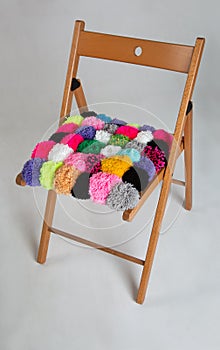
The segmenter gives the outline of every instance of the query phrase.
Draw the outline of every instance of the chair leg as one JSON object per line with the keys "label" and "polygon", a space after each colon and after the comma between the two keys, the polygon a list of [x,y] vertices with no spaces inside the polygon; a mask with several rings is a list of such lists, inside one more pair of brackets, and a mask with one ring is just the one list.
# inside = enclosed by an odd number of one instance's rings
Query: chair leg
{"label": "chair leg", "polygon": [[187,210],[191,210],[192,206],[192,110],[191,110],[187,117],[184,132],[184,152],[185,172],[185,209]]}
{"label": "chair leg", "polygon": [[41,264],[45,263],[47,255],[48,247],[51,233],[48,229],[52,224],[54,213],[56,201],[56,195],[55,191],[49,189],[48,194],[46,206],[44,218],[42,230],[40,243],[38,253],[37,262]]}
{"label": "chair leg", "polygon": [[147,288],[149,280],[151,270],[153,263],[155,253],[159,236],[161,226],[164,215],[171,184],[172,175],[172,171],[167,167],[166,171],[161,191],[156,211],[153,225],[150,238],[146,255],[145,262],[143,268],[140,284],[136,301],[137,303],[142,304],[144,301]]}

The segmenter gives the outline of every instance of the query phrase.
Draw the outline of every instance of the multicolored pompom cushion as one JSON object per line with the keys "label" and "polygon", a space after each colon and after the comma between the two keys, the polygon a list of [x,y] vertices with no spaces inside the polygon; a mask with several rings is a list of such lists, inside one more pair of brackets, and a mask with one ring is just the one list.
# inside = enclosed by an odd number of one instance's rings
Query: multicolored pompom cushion
{"label": "multicolored pompom cushion", "polygon": [[122,120],[93,112],[87,112],[80,115],[68,116],[64,122],[50,138],[37,144],[31,154],[30,158],[24,165],[22,172],[23,180],[30,186],[42,186],[48,190],[52,189],[60,194],[71,195],[80,199],[90,199],[97,203],[106,205],[115,210],[121,210],[132,209],[137,205],[141,192],[146,188],[151,180],[166,166],[173,138],[171,134],[161,129],[157,130],[153,127],[148,125],[141,126],[135,123],[127,123]]}

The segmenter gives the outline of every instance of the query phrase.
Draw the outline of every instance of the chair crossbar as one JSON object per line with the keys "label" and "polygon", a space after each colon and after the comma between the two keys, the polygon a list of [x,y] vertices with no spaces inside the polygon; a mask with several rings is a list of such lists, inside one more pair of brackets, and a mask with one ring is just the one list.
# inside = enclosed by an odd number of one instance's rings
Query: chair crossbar
{"label": "chair crossbar", "polygon": [[53,227],[49,227],[48,230],[53,233],[57,235],[59,235],[66,238],[77,242],[105,252],[110,254],[140,265],[144,265],[144,263],[145,261],[135,257],[116,250],[108,247],[106,247],[94,242],[72,234],[66,232]]}

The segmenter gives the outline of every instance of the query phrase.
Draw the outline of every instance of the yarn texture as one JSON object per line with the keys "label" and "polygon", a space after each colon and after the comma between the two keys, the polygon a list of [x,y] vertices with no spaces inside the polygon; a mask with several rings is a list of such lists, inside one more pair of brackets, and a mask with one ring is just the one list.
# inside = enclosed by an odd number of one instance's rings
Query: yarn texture
{"label": "yarn texture", "polygon": [[30,186],[42,186],[48,190],[53,189],[59,194],[71,195],[81,200],[91,199],[95,203],[106,205],[115,210],[125,210],[134,208],[138,203],[140,195],[159,172],[166,167],[173,139],[173,135],[162,129],[157,130],[151,125],[141,125],[136,122],[128,123],[124,120],[117,118],[112,118],[105,114],[98,114],[92,110],[78,115],[72,115],[60,120],[61,124],[49,139],[38,143],[32,152],[31,157],[24,165],[21,174],[26,184]]}

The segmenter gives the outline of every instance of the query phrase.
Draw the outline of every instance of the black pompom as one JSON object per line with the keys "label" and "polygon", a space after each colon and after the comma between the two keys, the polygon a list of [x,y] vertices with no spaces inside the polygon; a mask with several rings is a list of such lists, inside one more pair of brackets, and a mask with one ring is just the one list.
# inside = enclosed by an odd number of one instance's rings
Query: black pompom
{"label": "black pompom", "polygon": [[72,189],[71,192],[72,196],[77,198],[80,199],[88,199],[90,198],[89,193],[89,173],[86,173],[84,172],[77,178],[76,183]]}
{"label": "black pompom", "polygon": [[139,193],[141,190],[141,182],[139,176],[137,172],[134,168],[135,167],[131,167],[123,174],[122,178],[123,182],[132,184],[138,191]]}
{"label": "black pompom", "polygon": [[94,116],[96,117],[97,115],[98,114],[93,111],[89,111],[81,113],[81,116],[85,117],[83,118]]}
{"label": "black pompom", "polygon": [[53,142],[59,143],[64,137],[65,136],[69,134],[70,133],[61,132],[57,132],[59,133],[55,133],[48,139],[51,141],[55,141]]}
{"label": "black pompom", "polygon": [[144,190],[147,186],[149,182],[149,177],[148,173],[143,169],[135,166],[133,167],[137,174],[139,178],[140,184],[140,190],[139,192]]}

